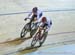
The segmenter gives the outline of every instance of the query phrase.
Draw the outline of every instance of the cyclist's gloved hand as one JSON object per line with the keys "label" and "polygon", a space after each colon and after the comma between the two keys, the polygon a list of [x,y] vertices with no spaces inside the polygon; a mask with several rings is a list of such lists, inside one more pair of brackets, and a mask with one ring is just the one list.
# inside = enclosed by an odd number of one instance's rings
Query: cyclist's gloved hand
{"label": "cyclist's gloved hand", "polygon": [[23,19],[26,21],[27,19],[28,18]]}

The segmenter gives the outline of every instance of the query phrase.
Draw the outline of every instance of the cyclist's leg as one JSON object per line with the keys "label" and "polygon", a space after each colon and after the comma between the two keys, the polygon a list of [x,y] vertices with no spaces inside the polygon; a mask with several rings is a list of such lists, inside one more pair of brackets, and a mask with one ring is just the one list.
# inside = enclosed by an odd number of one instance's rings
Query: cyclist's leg
{"label": "cyclist's leg", "polygon": [[45,36],[47,37],[48,33],[49,32],[45,32]]}
{"label": "cyclist's leg", "polygon": [[[31,29],[31,22],[33,22],[34,18],[38,16],[37,15],[33,15],[30,21],[30,33],[32,30]],[[31,38],[32,36],[31,32],[30,34]]]}
{"label": "cyclist's leg", "polygon": [[37,15],[33,15],[30,22],[32,22],[33,21],[36,16],[37,18]]}
{"label": "cyclist's leg", "polygon": [[30,21],[30,26],[29,24],[30,30],[31,32],[31,24],[35,17],[37,17],[37,15],[33,15]]}

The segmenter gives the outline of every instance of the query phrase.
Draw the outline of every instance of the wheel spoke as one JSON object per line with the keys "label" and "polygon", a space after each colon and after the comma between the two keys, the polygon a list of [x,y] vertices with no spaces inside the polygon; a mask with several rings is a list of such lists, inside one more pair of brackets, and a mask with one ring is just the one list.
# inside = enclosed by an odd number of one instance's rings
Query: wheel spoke
{"label": "wheel spoke", "polygon": [[25,38],[26,33],[27,35],[28,29],[27,31],[29,24],[26,24],[23,28],[20,35],[22,39],[24,36]]}
{"label": "wheel spoke", "polygon": [[38,33],[39,34],[38,32],[33,38],[32,43],[31,41],[31,46],[34,47],[34,46],[38,40],[38,35],[39,37]]}

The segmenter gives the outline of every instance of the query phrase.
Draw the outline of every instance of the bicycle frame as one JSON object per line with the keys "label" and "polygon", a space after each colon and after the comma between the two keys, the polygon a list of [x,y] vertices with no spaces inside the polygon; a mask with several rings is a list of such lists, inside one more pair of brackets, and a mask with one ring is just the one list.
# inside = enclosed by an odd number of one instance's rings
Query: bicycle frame
{"label": "bicycle frame", "polygon": [[[38,28],[35,34],[31,43],[31,47],[35,47],[33,46],[35,45],[38,40],[41,47],[41,45],[42,45],[40,41],[42,38],[44,33],[44,29],[41,28],[43,27],[38,27]],[[43,40],[42,44],[44,42]]]}
{"label": "bicycle frame", "polygon": [[[27,33],[28,32],[30,32],[30,35],[31,37],[34,33],[33,32],[36,27],[33,26],[35,26],[31,21],[31,19],[23,28],[20,35],[22,39]],[[32,30],[32,28],[33,28],[33,29]]]}

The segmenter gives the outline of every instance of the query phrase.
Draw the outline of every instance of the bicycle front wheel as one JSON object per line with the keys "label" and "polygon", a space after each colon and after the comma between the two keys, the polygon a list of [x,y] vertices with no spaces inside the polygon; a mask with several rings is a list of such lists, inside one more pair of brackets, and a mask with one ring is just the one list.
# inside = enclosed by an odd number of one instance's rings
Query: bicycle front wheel
{"label": "bicycle front wheel", "polygon": [[39,34],[38,32],[33,38],[32,42],[31,43],[31,47],[34,47],[38,40]]}
{"label": "bicycle front wheel", "polygon": [[22,39],[23,38],[23,36],[24,38],[27,33],[28,31],[29,33],[29,23],[27,23],[23,28],[20,35]]}
{"label": "bicycle front wheel", "polygon": [[48,32],[46,33],[44,33],[39,41],[40,46],[43,46],[41,45],[45,42]]}
{"label": "bicycle front wheel", "polygon": [[20,35],[22,39],[25,35],[26,35],[27,31],[25,28],[25,26],[22,30]]}

